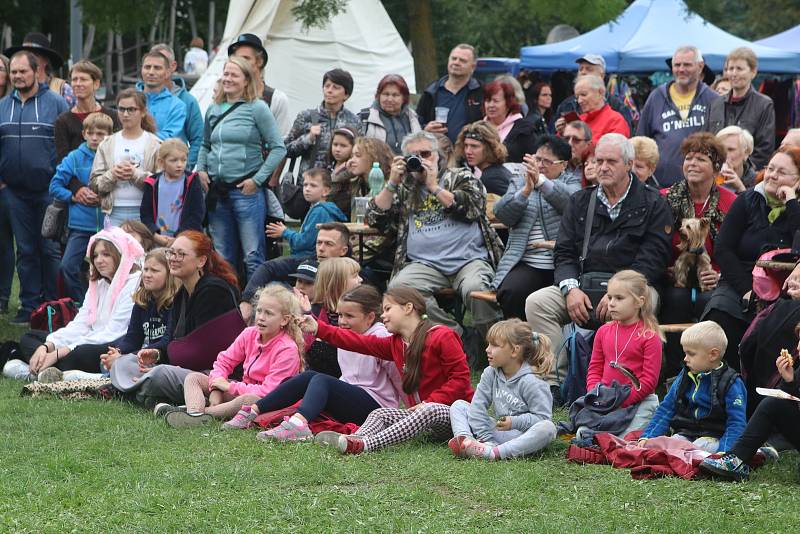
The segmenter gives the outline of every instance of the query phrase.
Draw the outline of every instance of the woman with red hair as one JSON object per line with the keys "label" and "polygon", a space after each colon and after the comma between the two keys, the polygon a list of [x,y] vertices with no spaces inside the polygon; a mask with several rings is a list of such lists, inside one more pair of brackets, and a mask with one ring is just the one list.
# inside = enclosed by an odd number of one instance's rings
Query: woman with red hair
{"label": "woman with red hair", "polygon": [[508,151],[508,162],[521,163],[524,155],[534,153],[539,135],[545,132],[537,130],[537,123],[521,114],[521,107],[512,84],[508,81],[496,80],[484,86],[484,119],[494,126],[497,130]]}
{"label": "woman with red hair", "polygon": [[373,105],[360,111],[359,116],[364,123],[365,137],[375,138],[388,144],[396,156],[401,154],[401,142],[406,135],[420,131],[421,127],[417,115],[409,106],[409,90],[406,82],[402,76],[394,74],[388,74],[379,81]]}
{"label": "woman with red hair", "polygon": [[[179,234],[166,252],[170,273],[182,283],[174,298],[165,334],[154,348],[140,351],[138,360],[125,363],[121,357],[112,368],[112,380],[115,386],[126,391],[137,389],[136,398],[147,405],[152,405],[157,401],[183,403],[183,382],[192,370],[174,365],[178,356],[183,359],[179,362],[186,367],[196,367],[184,355],[175,354],[176,346],[171,343],[194,333],[208,323],[233,310],[238,314],[239,293],[237,276],[232,268],[213,247],[210,238],[201,231],[187,230]],[[238,331],[215,325],[216,330],[211,333],[215,344],[228,346],[245,326],[239,315]],[[197,346],[190,357],[198,360],[199,370],[203,369],[200,359],[209,358],[212,363],[217,354],[204,354],[204,346]]]}

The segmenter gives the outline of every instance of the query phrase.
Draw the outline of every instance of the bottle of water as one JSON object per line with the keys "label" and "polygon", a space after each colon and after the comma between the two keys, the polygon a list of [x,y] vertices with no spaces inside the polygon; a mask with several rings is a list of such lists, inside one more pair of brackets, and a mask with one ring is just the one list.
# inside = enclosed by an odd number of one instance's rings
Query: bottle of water
{"label": "bottle of water", "polygon": [[378,162],[374,162],[368,176],[368,182],[370,190],[369,195],[372,197],[377,196],[384,187],[384,175],[382,171]]}

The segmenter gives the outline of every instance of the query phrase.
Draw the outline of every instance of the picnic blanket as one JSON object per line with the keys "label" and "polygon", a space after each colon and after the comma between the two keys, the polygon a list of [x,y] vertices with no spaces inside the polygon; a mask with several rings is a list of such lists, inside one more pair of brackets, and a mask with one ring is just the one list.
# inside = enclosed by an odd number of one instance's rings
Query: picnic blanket
{"label": "picnic blanket", "polygon": [[[324,412],[308,424],[312,433],[316,434],[323,431],[332,431],[344,434],[351,434],[358,430],[359,426],[352,423],[344,423],[337,421]],[[282,409],[264,413],[259,415],[254,422],[260,426],[266,428],[271,428],[277,426],[283,421],[284,417],[289,417],[295,414],[300,403],[299,401],[293,405]]]}

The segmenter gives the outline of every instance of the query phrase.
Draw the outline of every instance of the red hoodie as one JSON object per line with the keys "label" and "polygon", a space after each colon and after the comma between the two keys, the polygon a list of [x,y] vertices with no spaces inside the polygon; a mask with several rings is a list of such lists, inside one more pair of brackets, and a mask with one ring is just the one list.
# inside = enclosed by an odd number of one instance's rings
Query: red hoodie
{"label": "red hoodie", "polygon": [[603,107],[597,110],[579,115],[581,120],[588,124],[592,132],[592,139],[595,145],[604,134],[611,133],[618,133],[623,135],[628,139],[631,134],[628,124],[620,113],[614,110],[606,103]]}
{"label": "red hoodie", "polygon": [[[437,325],[428,331],[422,355],[419,386],[417,392],[406,396],[405,402],[409,408],[422,401],[439,403],[449,405],[460,399],[471,401],[473,394],[470,378],[470,374],[461,340],[455,332],[445,326]],[[405,353],[406,345],[400,335],[394,334],[389,337],[379,337],[372,335],[364,335],[348,330],[339,328],[320,322],[318,326],[317,337],[339,348],[358,353],[371,355],[384,360],[393,361],[402,375],[405,364]]]}

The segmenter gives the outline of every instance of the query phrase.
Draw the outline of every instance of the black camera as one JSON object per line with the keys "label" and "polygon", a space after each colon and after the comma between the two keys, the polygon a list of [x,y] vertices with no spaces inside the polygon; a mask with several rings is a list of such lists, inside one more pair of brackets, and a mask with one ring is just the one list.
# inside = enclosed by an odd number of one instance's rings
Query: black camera
{"label": "black camera", "polygon": [[423,166],[422,161],[420,157],[416,155],[410,155],[405,158],[406,168],[407,172],[419,172],[423,171]]}

